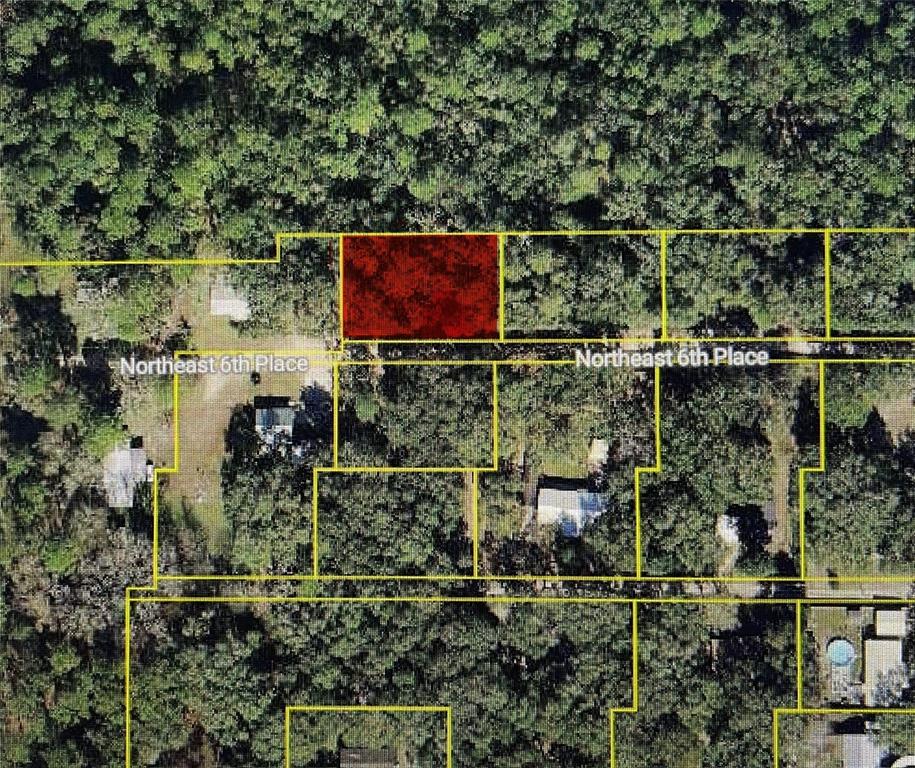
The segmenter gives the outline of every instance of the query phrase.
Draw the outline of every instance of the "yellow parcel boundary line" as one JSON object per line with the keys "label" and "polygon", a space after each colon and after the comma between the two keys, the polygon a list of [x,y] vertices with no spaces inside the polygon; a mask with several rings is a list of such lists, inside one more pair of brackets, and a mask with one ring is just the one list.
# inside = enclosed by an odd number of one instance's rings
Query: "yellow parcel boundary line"
{"label": "yellow parcel boundary line", "polygon": [[803,624],[802,605],[799,600],[795,606],[795,624],[796,688],[796,706],[800,708],[803,704]]}
{"label": "yellow parcel boundary line", "polygon": [[624,707],[613,707],[609,713],[609,760],[610,768],[616,768],[617,764],[616,735],[616,715],[621,714],[633,714],[638,712],[639,706],[639,688],[638,684],[639,656],[638,621],[638,600],[633,600],[631,604],[631,648],[632,652],[631,671],[631,705]]}
{"label": "yellow parcel boundary line", "polygon": [[345,347],[345,343],[346,339],[345,334],[344,293],[344,236],[341,234],[337,240],[338,246],[338,301],[339,335],[341,349]]}
{"label": "yellow parcel boundary line", "polygon": [[[606,597],[485,596],[479,597],[457,596],[378,596],[364,597],[264,596],[251,595],[218,597],[200,596],[131,596],[132,587],[128,587],[125,596],[124,678],[125,682],[125,768],[131,768],[131,713],[130,660],[131,605],[153,603],[245,604],[289,604],[312,603],[318,604],[431,603],[462,603],[575,604],[629,604],[631,609],[631,705],[623,707],[612,707],[609,713],[609,761],[611,768],[617,768],[616,735],[616,714],[636,714],[639,709],[639,630],[638,607],[641,602],[648,605],[675,604],[702,605],[772,605],[795,606],[795,643],[798,701],[801,702],[803,657],[802,642],[802,605],[883,605],[910,606],[915,604],[915,598],[847,598],[753,598],[696,596],[640,598]],[[810,708],[796,707],[777,707],[772,710],[773,751],[774,768],[779,768],[779,719],[781,715],[863,714],[868,715],[915,715],[915,709],[847,708]],[[289,756],[289,729],[291,712],[298,710],[331,711],[337,708],[331,705],[316,705],[312,707],[287,707],[284,713],[284,742]],[[371,711],[370,705],[351,705],[354,711]],[[451,721],[449,717],[447,742],[452,745]],[[419,711],[406,707],[403,711]]]}
{"label": "yellow parcel boundary line", "polygon": [[498,251],[499,295],[498,318],[498,330],[500,340],[505,340],[505,317],[506,313],[505,300],[505,235],[498,235]]}
{"label": "yellow parcel boundary line", "polygon": [[[153,482],[153,546],[152,586],[127,587],[124,600],[125,624],[125,757],[127,768],[131,762],[131,684],[130,665],[131,603],[172,602],[357,602],[380,602],[399,601],[422,602],[443,601],[466,602],[573,602],[628,603],[632,604],[633,657],[632,706],[615,710],[621,712],[636,711],[638,707],[638,628],[637,609],[640,601],[648,604],[675,603],[722,604],[748,603],[796,605],[797,686],[798,704],[803,703],[801,606],[826,604],[907,605],[913,601],[887,598],[841,598],[829,599],[807,598],[795,600],[776,598],[741,599],[712,597],[650,598],[507,598],[498,596],[457,598],[420,597],[414,598],[344,598],[286,597],[282,598],[244,597],[233,598],[132,596],[133,591],[156,590],[159,578],[158,547],[158,479],[160,475],[176,472],[180,466],[178,409],[179,405],[178,375],[174,375],[172,384],[174,415],[174,467],[155,468]],[[789,228],[646,230],[574,230],[499,232],[481,232],[475,234],[516,235],[657,235],[665,241],[670,236],[693,234],[718,234],[722,235],[820,233],[824,235],[825,337],[737,338],[666,338],[666,322],[662,323],[662,340],[680,343],[698,342],[709,343],[782,343],[794,341],[892,342],[907,343],[915,341],[914,336],[831,336],[831,279],[830,246],[831,233],[850,234],[915,234],[914,227],[795,227]],[[190,259],[22,261],[0,261],[0,267],[176,266],[193,265],[265,264],[278,262],[281,257],[281,243],[284,238],[294,239],[336,237],[341,244],[344,233],[293,233],[275,234],[276,257],[269,259]],[[799,707],[773,709],[774,765],[779,768],[778,724],[780,715],[855,714],[915,714],[915,709],[811,709]],[[825,365],[829,363],[912,363],[910,359],[828,360],[818,360],[820,371],[820,468],[802,468],[801,473],[825,470],[825,442],[823,438],[825,419],[824,389]],[[822,581],[877,583],[888,581],[911,581],[911,577],[823,577]],[[558,339],[556,343],[591,343],[633,342],[633,339]],[[694,577],[649,577],[645,580],[726,581],[730,579]],[[342,315],[343,311],[342,292],[343,283],[341,246],[339,278],[341,349],[344,343]],[[611,710],[611,768],[615,768],[615,716]],[[351,236],[385,235],[406,236],[420,234],[455,234],[450,232],[430,233],[375,233],[347,233]],[[548,339],[511,339],[513,343],[551,343]],[[805,559],[801,556],[802,581],[820,581],[806,576]],[[448,727],[449,767],[451,751],[451,724],[449,715]],[[192,580],[199,577],[162,576],[171,580]],[[662,290],[662,308],[666,311],[666,285]],[[766,581],[775,580],[749,577],[745,580]],[[241,576],[246,580],[260,580],[255,576]],[[504,312],[504,296],[500,301],[500,312]],[[660,452],[655,457],[660,470]],[[792,577],[785,577],[785,581],[798,581]],[[666,264],[661,277],[665,280]],[[226,578],[214,575],[205,578]],[[465,343],[480,343],[479,339]],[[646,344],[657,340],[645,339]],[[656,387],[659,372],[656,368]],[[451,344],[455,340],[441,340]],[[656,430],[661,427],[656,419]],[[417,340],[426,344],[430,340]]]}
{"label": "yellow parcel boundary line", "polygon": [[824,333],[826,339],[831,339],[832,335],[831,304],[831,232],[828,230],[823,233],[824,263]]}
{"label": "yellow parcel boundary line", "polygon": [[293,714],[313,712],[320,713],[428,713],[445,715],[446,747],[446,768],[452,768],[453,728],[452,706],[394,705],[295,705],[285,707],[284,718],[284,744],[285,768],[291,768],[291,719]]}
{"label": "yellow parcel boundary line", "polygon": [[807,572],[806,551],[806,482],[808,474],[815,473],[823,473],[826,468],[826,447],[825,426],[826,422],[825,373],[826,367],[824,361],[818,361],[818,425],[819,459],[817,466],[813,467],[804,467],[799,470],[798,503],[799,551],[799,575],[801,580],[806,579]]}
{"label": "yellow parcel boundary line", "polygon": [[[125,590],[125,636],[124,649],[125,711],[125,768],[131,768],[132,760],[131,740],[132,704],[130,681],[131,649],[130,643],[131,627],[131,605],[135,603],[217,603],[233,604],[325,602],[322,598],[289,596],[277,598],[250,596],[216,598],[155,596],[143,598],[131,598],[132,586]],[[446,715],[446,732],[447,768],[452,767],[453,733],[452,706],[432,705],[288,705],[284,710],[284,766],[291,767],[291,717],[296,712],[421,712],[442,713]],[[594,600],[540,597],[522,597],[512,598],[503,596],[488,598],[440,598],[434,597],[414,598],[331,598],[330,601],[342,603],[359,602],[366,603],[398,601],[403,602],[494,602],[534,604],[592,604]],[[610,764],[615,767],[614,713],[619,712],[636,712],[638,707],[638,599],[608,599],[596,602],[631,605],[632,703],[629,707],[612,708],[610,712]]]}
{"label": "yellow parcel boundary line", "polygon": [[[805,605],[815,606],[822,605],[840,605],[850,604],[855,602],[838,597],[833,599],[823,598],[798,599],[796,606],[796,682],[797,686],[796,697],[796,704],[794,708],[781,710],[793,714],[874,713],[900,713],[909,712],[915,715],[915,709],[885,707],[858,708],[832,707],[807,707],[804,703],[804,649],[803,639],[806,633],[806,620],[803,609]],[[915,597],[909,597],[900,599],[890,604],[909,606],[915,604]],[[875,599],[867,601],[863,605],[881,605],[881,601]]]}
{"label": "yellow parcel boundary line", "polygon": [[635,579],[641,579],[643,567],[642,527],[641,496],[641,478],[643,474],[658,474],[662,472],[661,427],[661,368],[654,368],[653,396],[655,449],[654,456],[654,464],[646,467],[637,467],[634,472],[634,488],[635,564]]}
{"label": "yellow parcel boundary line", "polygon": [[479,577],[479,542],[480,538],[479,523],[479,471],[475,470],[472,473],[472,486],[471,490],[472,498],[472,547],[473,575],[475,578]]}
{"label": "yellow parcel boundary line", "polygon": [[[480,472],[496,472],[499,465],[499,428],[498,367],[501,361],[459,361],[435,360],[422,362],[429,365],[459,367],[470,364],[491,366],[492,406],[491,428],[492,432],[492,466],[451,466],[445,467],[415,466],[398,467],[386,466],[338,466],[339,440],[338,416],[339,412],[339,366],[344,365],[387,365],[385,361],[369,360],[352,361],[334,360],[334,380],[333,467],[313,467],[312,498],[312,579],[325,578],[320,569],[320,524],[318,483],[321,474],[456,474],[463,476],[472,472],[473,516],[471,538],[472,573],[407,575],[361,574],[326,574],[328,578],[362,580],[372,579],[433,580],[440,579],[455,580],[467,578],[479,578],[478,480]],[[395,363],[401,365],[412,365],[418,361],[401,361]]]}
{"label": "yellow parcel boundary line", "polygon": [[[712,583],[819,583],[826,582],[871,584],[911,582],[915,576],[902,574],[862,576],[807,576],[804,507],[807,497],[800,498],[805,483],[799,479],[799,568],[801,576],[757,576],[645,575],[641,573],[641,513],[639,476],[644,473],[661,471],[660,438],[660,368],[655,368],[655,466],[636,468],[636,525],[637,573],[612,575],[528,574],[509,575],[465,574],[386,575],[382,574],[319,574],[317,567],[317,546],[312,546],[312,574],[247,574],[159,574],[158,569],[158,475],[176,473],[180,468],[178,375],[173,376],[173,436],[174,467],[155,468],[153,487],[153,570],[151,587],[156,588],[159,581],[213,581],[217,580],[254,581],[367,581],[378,580],[401,581],[457,581],[472,580],[581,582]],[[915,358],[787,358],[770,360],[770,364],[817,364],[820,369],[820,461],[819,466],[799,469],[799,477],[825,468],[825,366],[831,364],[914,364]],[[387,365],[492,365],[494,372],[494,416],[498,421],[498,365],[575,365],[575,360],[505,360],[416,360],[380,361]],[[389,468],[425,472],[477,472],[492,472],[496,467],[435,469]],[[317,508],[316,473],[346,471],[335,467],[313,468],[312,507]],[[329,359],[332,365],[378,365],[378,360],[340,360],[335,357]],[[217,351],[178,350],[175,355],[221,354]],[[312,512],[312,541],[316,543],[317,514]],[[366,472],[382,472],[386,468],[361,468]],[[239,350],[243,354],[256,354],[250,350]],[[498,434],[498,423],[493,428],[494,436]],[[479,544],[477,535],[472,543]],[[285,352],[273,350],[277,355]]]}
{"label": "yellow parcel boundary line", "polygon": [[[211,258],[80,260],[26,260],[0,261],[0,267],[187,266],[252,265],[278,263],[281,259],[282,242],[286,240],[333,239],[338,242],[338,259],[337,294],[341,349],[350,344],[504,343],[553,344],[613,342],[624,343],[633,340],[622,337],[610,339],[594,338],[530,338],[506,339],[504,331],[505,312],[504,246],[506,237],[589,236],[608,237],[623,236],[659,237],[661,257],[660,267],[662,328],[661,339],[668,341],[666,265],[667,238],[681,236],[718,236],[822,234],[824,239],[824,311],[825,327],[823,336],[757,337],[732,339],[744,343],[767,343],[773,339],[787,343],[799,342],[824,343],[831,341],[915,343],[915,336],[893,335],[833,336],[831,310],[831,234],[915,234],[915,227],[886,226],[866,227],[798,227],[708,228],[649,228],[581,230],[502,230],[407,232],[284,231],[274,233],[275,255],[271,258]],[[343,258],[343,242],[346,237],[375,237],[446,236],[451,235],[481,235],[496,236],[499,240],[499,338],[485,339],[348,339],[344,336]],[[726,337],[684,337],[676,340],[727,343],[733,340]]]}
{"label": "yellow parcel boundary line", "polygon": [[663,231],[659,237],[659,266],[660,288],[661,335],[661,340],[666,342],[669,338],[669,324],[667,298],[667,267],[668,233]]}

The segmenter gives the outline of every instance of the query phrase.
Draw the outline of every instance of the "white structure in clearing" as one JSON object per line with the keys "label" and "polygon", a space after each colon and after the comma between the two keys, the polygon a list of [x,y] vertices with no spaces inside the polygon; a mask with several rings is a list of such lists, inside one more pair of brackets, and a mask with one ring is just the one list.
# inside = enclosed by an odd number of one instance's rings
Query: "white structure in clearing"
{"label": "white structure in clearing", "polygon": [[864,691],[865,705],[869,707],[887,706],[896,702],[909,684],[908,670],[903,657],[903,642],[907,633],[908,615],[905,609],[897,610],[876,610],[874,616],[874,630],[875,636],[864,641]]}
{"label": "white structure in clearing", "polygon": [[541,487],[538,492],[537,501],[537,520],[540,525],[559,525],[563,535],[570,537],[578,537],[586,525],[601,515],[604,510],[604,504],[600,494],[584,489],[564,489],[549,487]]}
{"label": "white structure in clearing", "polygon": [[225,275],[218,275],[210,288],[210,313],[215,316],[225,316],[236,322],[241,322],[250,318],[250,307],[248,301],[241,293],[228,283]]}
{"label": "white structure in clearing", "polygon": [[113,449],[105,458],[103,464],[103,481],[108,505],[115,508],[129,508],[133,506],[135,487],[143,482],[148,482],[152,480],[153,469],[152,464],[148,462],[145,450],[141,447],[132,448],[124,446]]}

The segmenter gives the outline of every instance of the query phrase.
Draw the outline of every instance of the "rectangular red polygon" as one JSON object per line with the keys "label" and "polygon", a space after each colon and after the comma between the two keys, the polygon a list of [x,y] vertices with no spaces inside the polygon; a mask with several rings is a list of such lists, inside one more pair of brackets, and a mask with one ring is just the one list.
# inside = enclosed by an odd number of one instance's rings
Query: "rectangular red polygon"
{"label": "rectangular red polygon", "polygon": [[499,294],[498,237],[491,235],[418,235],[396,235],[344,236],[342,245],[343,279],[343,336],[349,339],[490,339],[498,336]]}

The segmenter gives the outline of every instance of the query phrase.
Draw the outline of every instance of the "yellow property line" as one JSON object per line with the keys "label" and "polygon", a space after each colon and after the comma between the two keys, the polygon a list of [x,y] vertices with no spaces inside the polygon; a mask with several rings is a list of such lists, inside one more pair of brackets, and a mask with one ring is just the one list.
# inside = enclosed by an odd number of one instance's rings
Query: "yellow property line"
{"label": "yellow property line", "polygon": [[338,239],[338,304],[339,330],[339,335],[341,343],[341,348],[345,346],[345,335],[344,298],[344,249],[343,244],[345,238],[341,235]]}
{"label": "yellow property line", "polygon": [[314,466],[312,476],[312,575],[316,580],[319,575],[319,559],[318,536],[318,480],[319,468]]}
{"label": "yellow property line", "polygon": [[855,597],[840,596],[828,598],[767,597],[755,598],[720,596],[634,597],[616,596],[587,596],[569,595],[560,597],[519,595],[514,596],[500,595],[478,596],[450,595],[404,595],[328,596],[306,595],[236,595],[216,596],[198,595],[184,596],[162,595],[128,596],[130,604],[161,603],[184,603],[219,604],[248,603],[271,604],[312,602],[321,604],[376,603],[402,602],[407,603],[512,603],[527,604],[552,603],[597,605],[602,604],[629,604],[636,603],[648,605],[682,604],[697,605],[774,605],[794,606],[799,602],[805,605],[882,605],[905,606],[915,605],[915,598]]}
{"label": "yellow property line", "polygon": [[499,413],[499,394],[498,371],[498,364],[494,362],[492,366],[492,419],[491,423],[492,435],[492,452],[493,458],[491,471],[497,471],[499,467],[499,457],[500,439],[499,432],[500,428]]}
{"label": "yellow property line", "polygon": [[642,544],[641,488],[641,474],[656,474],[662,472],[661,441],[661,410],[660,406],[661,378],[661,368],[654,368],[653,398],[654,418],[655,456],[654,465],[647,467],[636,467],[634,474],[634,482],[635,546],[635,578],[639,580],[642,576],[642,561],[643,557]]}
{"label": "yellow property line", "polygon": [[[294,604],[307,602],[340,604],[401,602],[408,603],[498,603],[544,604],[561,603],[584,604],[629,604],[631,608],[631,678],[632,700],[630,706],[611,708],[609,715],[609,747],[611,768],[616,768],[616,715],[622,713],[634,714],[639,710],[639,655],[638,604],[772,604],[795,605],[798,707],[773,709],[773,756],[775,768],[779,768],[779,716],[784,715],[847,715],[852,714],[879,715],[914,715],[915,709],[846,708],[804,708],[801,704],[802,679],[801,604],[879,604],[910,605],[915,602],[913,598],[900,600],[876,599],[821,600],[814,599],[682,597],[678,598],[624,598],[614,597],[592,598],[570,597],[561,598],[530,596],[512,597],[502,596],[480,597],[392,597],[388,596],[358,597],[252,596],[210,597],[197,596],[187,597],[161,596],[134,597],[130,594],[135,588],[128,587],[125,596],[125,656],[125,766],[131,768],[131,679],[130,670],[131,604],[136,603],[157,603]],[[292,713],[312,711],[325,712],[341,711],[358,712],[390,711],[411,712],[447,712],[447,741],[449,753],[453,745],[451,707],[431,706],[331,705],[287,706],[284,715],[285,722],[284,737],[288,766],[290,741],[290,721]]]}
{"label": "yellow property line", "polygon": [[[625,574],[605,575],[535,574],[475,575],[471,573],[461,574],[335,574],[321,573],[320,576],[303,574],[159,574],[159,581],[194,581],[307,582],[312,581],[327,582],[358,581],[413,582],[434,581],[438,582],[485,581],[614,583],[675,584],[815,584],[836,583],[862,585],[912,583],[915,576],[905,575],[867,576],[808,576],[802,580],[799,576],[760,576],[744,575],[726,576],[678,575],[662,576]],[[131,589],[154,589],[150,585]]]}
{"label": "yellow property line", "polygon": [[505,340],[505,235],[499,235],[498,240],[498,254],[499,292],[498,321],[499,336],[500,340]]}
{"label": "yellow property line", "polygon": [[832,334],[831,307],[831,234],[828,230],[823,234],[824,242],[824,330],[826,339],[830,339]]}
{"label": "yellow property line", "polygon": [[286,707],[287,711],[294,712],[396,712],[402,713],[417,712],[446,713],[451,708],[446,706],[400,705],[297,705]]}
{"label": "yellow property line", "polygon": [[[179,266],[207,266],[272,264],[281,261],[282,240],[333,239],[338,243],[337,299],[341,350],[348,344],[405,344],[460,343],[493,344],[505,341],[505,241],[507,237],[590,236],[621,237],[658,237],[660,241],[661,321],[661,340],[700,341],[726,343],[732,340],[727,337],[700,338],[696,337],[668,338],[667,275],[667,246],[669,237],[801,234],[822,234],[824,239],[824,306],[825,336],[812,336],[733,338],[733,342],[758,343],[771,338],[789,343],[803,341],[822,343],[830,341],[886,341],[915,342],[915,336],[880,336],[874,335],[834,337],[832,333],[831,290],[831,234],[915,234],[915,227],[887,227],[796,227],[722,228],[565,230],[489,230],[458,232],[441,231],[425,232],[278,232],[274,234],[275,254],[272,258],[155,259],[73,260],[32,260],[0,262],[1,267]],[[344,327],[344,263],[343,244],[346,237],[384,237],[431,236],[476,235],[496,236],[499,244],[499,281],[498,338],[474,339],[347,339]],[[515,343],[563,344],[568,343],[600,343],[605,339],[565,338],[520,338],[509,340]],[[622,342],[628,341],[622,337],[607,341]]]}
{"label": "yellow property line", "polygon": [[479,471],[472,471],[472,546],[473,578],[479,578],[479,540],[480,536],[479,525]]}
{"label": "yellow property line", "polygon": [[795,607],[795,642],[796,664],[796,706],[799,708],[803,706],[803,635],[802,612],[802,603],[798,601]]}
{"label": "yellow property line", "polygon": [[801,226],[797,227],[705,228],[669,228],[598,229],[528,230],[477,230],[455,231],[436,230],[430,231],[367,231],[361,232],[345,231],[312,232],[302,231],[276,233],[278,237],[294,239],[350,237],[380,237],[384,236],[399,237],[468,235],[473,236],[541,237],[552,236],[659,236],[665,233],[672,236],[685,235],[737,235],[822,234],[828,232],[843,234],[915,234],[915,227],[880,226],[872,227],[854,227],[830,226],[820,227]]}
{"label": "yellow property line", "polygon": [[639,600],[632,600],[631,605],[631,652],[632,656],[631,679],[631,704],[626,707],[616,707],[611,709],[609,715],[609,760],[610,768],[616,768],[617,764],[616,741],[616,714],[633,714],[638,712],[639,706],[639,687],[638,683],[639,673],[638,604]]}
{"label": "yellow property line", "polygon": [[660,294],[661,318],[661,340],[668,341],[669,320],[668,316],[667,295],[667,270],[668,234],[665,232],[660,234],[659,253]]}
{"label": "yellow property line", "polygon": [[126,259],[102,260],[62,260],[58,261],[38,260],[0,261],[0,267],[12,268],[69,267],[141,266],[214,266],[256,264],[269,264],[278,262],[276,258],[260,259],[200,258],[178,258],[174,259],[138,259],[134,260]]}
{"label": "yellow property line", "polygon": [[[794,582],[889,583],[905,583],[913,580],[911,575],[808,577],[806,563],[805,509],[806,495],[804,478],[808,472],[823,472],[825,464],[825,366],[829,364],[913,364],[915,358],[788,358],[770,360],[774,364],[815,364],[819,365],[820,435],[820,462],[817,467],[801,468],[799,487],[799,566],[800,576],[732,576],[670,575],[648,576],[642,574],[641,474],[662,471],[660,423],[660,368],[655,368],[654,399],[655,423],[655,462],[653,466],[635,468],[635,531],[636,573],[599,575],[522,574],[500,576],[473,574],[386,575],[382,574],[321,574],[320,578],[329,581],[361,580],[420,581],[498,580],[511,581],[531,581],[627,583],[642,581],[647,583],[682,582],[711,583],[790,583]],[[156,588],[160,578],[167,581],[219,579],[261,581],[285,580],[308,581],[319,579],[317,523],[317,473],[363,472],[368,473],[475,473],[477,494],[480,473],[498,470],[499,431],[498,366],[575,365],[575,360],[509,359],[499,360],[342,360],[335,356],[325,359],[337,373],[337,398],[339,398],[339,365],[488,365],[493,367],[493,444],[494,462],[492,467],[313,467],[312,520],[313,545],[311,574],[275,575],[159,574],[159,476],[180,471],[180,400],[178,375],[172,376],[173,416],[173,466],[155,468],[152,492],[152,588]],[[290,350],[176,350],[175,356],[231,354],[289,354]],[[472,543],[479,558],[479,518]],[[337,420],[334,447],[338,448],[339,424]],[[476,497],[476,516],[479,511]]]}
{"label": "yellow property line", "polygon": [[[644,576],[642,572],[642,535],[640,477],[642,473],[656,473],[662,471],[660,427],[660,369],[656,367],[654,393],[655,427],[655,466],[635,468],[635,523],[636,574],[611,574],[598,576],[547,574],[526,574],[499,576],[481,576],[478,571],[473,574],[432,574],[410,575],[358,574],[321,574],[319,578],[331,581],[353,580],[430,581],[488,580],[496,578],[509,581],[630,582],[763,583],[819,582],[836,581],[850,583],[901,583],[911,581],[910,576],[807,577],[804,520],[804,480],[799,483],[800,576],[702,576],[678,575]],[[232,579],[258,581],[285,580],[319,580],[318,559],[317,472],[342,473],[348,472],[381,473],[461,473],[469,471],[478,473],[494,471],[498,466],[498,365],[575,364],[573,360],[508,360],[460,360],[456,361],[400,360],[390,363],[396,365],[428,364],[443,365],[491,365],[494,371],[493,388],[493,414],[494,466],[489,467],[318,467],[313,469],[312,508],[313,554],[312,575],[294,575],[276,576],[264,574],[238,576],[210,574],[162,575],[165,580]],[[180,465],[178,402],[178,375],[173,377],[173,395],[176,416],[173,420],[175,464],[172,468],[156,468],[154,475],[177,472]],[[153,487],[153,587],[158,584],[158,481]],[[809,471],[821,471],[825,464],[825,390],[820,385],[820,466],[800,470],[802,478]],[[823,372],[826,363],[848,364],[862,361],[851,359],[818,360],[790,358],[770,361],[774,363],[811,364],[817,363]],[[335,359],[330,361],[336,371],[339,365],[362,365],[389,364],[378,360],[348,361]],[[886,358],[865,361],[880,363],[915,362],[912,358]],[[479,554],[479,527],[471,543]],[[181,350],[175,354],[200,354],[199,351]]]}
{"label": "yellow property line", "polygon": [[441,338],[435,339],[424,338],[386,339],[346,339],[346,346],[361,346],[460,345],[565,345],[574,344],[578,345],[663,344],[705,345],[720,344],[770,345],[797,343],[824,344],[832,342],[853,342],[864,343],[891,342],[906,344],[915,342],[915,336],[836,336],[797,335],[793,336],[739,336],[725,337],[709,336],[593,337],[516,337],[468,339]]}
{"label": "yellow property line", "polygon": [[[60,261],[34,260],[0,262],[0,267],[44,267],[143,266],[174,266],[191,265],[210,266],[278,263],[281,259],[282,240],[335,239],[338,244],[337,298],[341,350],[348,344],[400,344],[463,343],[492,344],[505,341],[505,277],[504,262],[506,238],[526,236],[636,236],[660,238],[661,340],[729,343],[728,337],[668,339],[667,276],[667,238],[674,236],[812,234],[822,234],[824,239],[824,302],[825,336],[771,337],[787,343],[804,341],[819,343],[835,340],[860,342],[875,341],[915,342],[915,336],[857,336],[833,337],[831,311],[831,234],[915,234],[915,227],[777,227],[773,228],[617,229],[593,230],[493,230],[458,232],[439,231],[429,232],[278,232],[274,234],[275,257],[267,259],[215,259],[67,260]],[[367,237],[384,236],[403,237],[465,235],[485,235],[498,237],[499,280],[498,339],[346,339],[344,326],[344,261],[343,246],[345,237]],[[625,337],[610,340],[575,338],[511,339],[515,343],[541,343],[545,344],[625,342]],[[732,339],[745,343],[761,343],[766,337]]]}
{"label": "yellow property line", "polygon": [[826,375],[825,361],[818,361],[818,421],[819,461],[816,467],[804,467],[799,470],[798,505],[799,549],[799,574],[801,580],[805,579],[807,571],[806,554],[806,479],[808,474],[825,472],[826,465],[826,439],[825,435],[826,413],[825,383]]}
{"label": "yellow property line", "polygon": [[124,740],[126,768],[130,768],[131,762],[131,669],[130,661],[131,657],[131,604],[130,587],[125,591],[124,608],[124,681],[125,727]]}
{"label": "yellow property line", "polygon": [[334,362],[332,375],[333,379],[332,400],[333,413],[332,418],[332,461],[334,469],[338,467],[339,420],[339,396],[340,384],[339,377],[340,373],[338,364]]}
{"label": "yellow property line", "polygon": [[[479,578],[478,480],[480,472],[492,472],[497,470],[499,465],[499,426],[498,361],[471,361],[477,364],[491,365],[492,375],[492,466],[476,467],[455,466],[445,467],[339,466],[339,409],[340,405],[339,366],[357,361],[334,361],[333,416],[333,467],[313,467],[312,500],[312,579],[323,577],[320,570],[319,535],[319,502],[318,483],[320,474],[461,474],[472,473],[473,515],[471,538],[473,570],[471,578]],[[339,574],[330,578],[376,579],[392,578],[384,575]],[[459,574],[423,575],[429,579],[461,579],[469,575]],[[457,366],[462,365],[462,361],[422,361],[428,363]],[[358,363],[375,365],[378,361],[358,361]],[[413,575],[393,578],[414,579]],[[396,361],[401,364],[410,364],[410,361]]]}

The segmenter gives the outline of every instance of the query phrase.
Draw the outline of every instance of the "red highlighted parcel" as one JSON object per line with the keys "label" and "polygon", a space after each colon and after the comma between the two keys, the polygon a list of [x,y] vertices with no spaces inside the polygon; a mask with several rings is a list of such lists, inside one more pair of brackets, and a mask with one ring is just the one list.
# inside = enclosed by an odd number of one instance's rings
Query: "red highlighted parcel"
{"label": "red highlighted parcel", "polygon": [[474,339],[494,338],[498,335],[499,283],[498,237],[493,235],[455,235],[347,236],[343,238],[343,334],[348,339]]}

